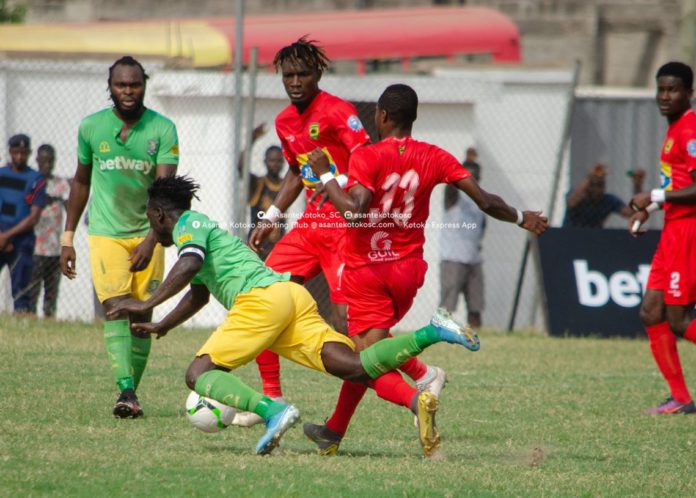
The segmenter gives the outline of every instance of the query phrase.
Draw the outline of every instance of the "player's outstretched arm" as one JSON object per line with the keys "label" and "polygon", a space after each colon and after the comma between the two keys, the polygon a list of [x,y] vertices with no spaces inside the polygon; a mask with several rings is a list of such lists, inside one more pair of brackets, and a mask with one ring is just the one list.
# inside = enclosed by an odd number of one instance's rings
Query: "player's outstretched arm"
{"label": "player's outstretched arm", "polygon": [[[314,173],[320,177],[325,190],[334,206],[341,214],[348,221],[359,219],[355,214],[362,214],[366,213],[372,199],[372,192],[361,185],[355,185],[347,192],[343,191],[337,180],[330,171],[328,159],[324,152],[318,148],[309,154],[308,161]],[[321,177],[326,174],[327,176]]]}
{"label": "player's outstretched arm", "polygon": [[248,241],[248,246],[258,254],[262,247],[263,242],[273,231],[275,223],[281,218],[283,214],[297,198],[304,188],[299,172],[296,168],[290,167],[281,184],[281,186],[272,206],[263,214],[263,218],[259,220],[256,226],[250,235]]}
{"label": "player's outstretched arm", "polygon": [[541,235],[549,226],[547,217],[543,216],[540,211],[526,211],[522,212],[517,209],[510,206],[499,196],[488,192],[482,189],[472,177],[467,177],[456,182],[455,186],[466,193],[477,205],[482,211],[491,216],[502,221],[513,222],[517,224],[521,227],[537,235]]}
{"label": "player's outstretched arm", "polygon": [[152,334],[156,335],[157,339],[166,335],[168,331],[181,324],[193,316],[204,306],[208,303],[210,294],[207,288],[203,285],[191,285],[190,289],[173,310],[164,317],[160,322],[134,323],[131,325],[131,329],[137,332]]}
{"label": "player's outstretched arm", "polygon": [[62,273],[70,279],[74,279],[76,275],[76,256],[73,245],[73,237],[89,197],[91,185],[91,172],[92,164],[83,164],[78,162],[77,168],[72,182],[69,197],[66,206],[66,217],[65,230],[61,238],[61,247],[60,264]]}

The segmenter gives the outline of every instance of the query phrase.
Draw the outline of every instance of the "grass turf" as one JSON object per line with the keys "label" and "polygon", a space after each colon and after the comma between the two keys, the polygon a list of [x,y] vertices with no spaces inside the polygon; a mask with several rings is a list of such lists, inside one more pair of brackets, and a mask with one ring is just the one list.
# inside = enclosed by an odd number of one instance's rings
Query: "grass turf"
{"label": "grass turf", "polygon": [[[109,413],[117,394],[106,359],[100,327],[81,325],[2,316],[0,320],[0,496],[214,496],[218,494],[246,496],[640,496],[690,495],[696,483],[693,459],[696,437],[696,416],[642,416],[639,409],[658,402],[668,392],[653,363],[646,341],[591,339],[553,339],[522,333],[509,335],[493,331],[482,332],[482,350],[474,354],[456,346],[438,345],[426,351],[422,358],[446,369],[450,381],[443,393],[438,419],[446,461],[422,461],[415,428],[407,410],[383,402],[370,392],[361,404],[337,458],[318,457],[298,426],[287,433],[272,457],[256,457],[252,450],[263,428],[230,428],[213,436],[196,431],[185,419],[183,406],[188,392],[182,380],[187,365],[209,331],[176,330],[153,344],[153,353],[139,393],[147,417],[141,420],[116,420]],[[340,381],[283,361],[285,396],[300,408],[304,421],[320,422],[332,412]],[[696,387],[696,348],[681,342],[682,361],[691,385]],[[254,363],[237,371],[251,386],[260,386]]]}

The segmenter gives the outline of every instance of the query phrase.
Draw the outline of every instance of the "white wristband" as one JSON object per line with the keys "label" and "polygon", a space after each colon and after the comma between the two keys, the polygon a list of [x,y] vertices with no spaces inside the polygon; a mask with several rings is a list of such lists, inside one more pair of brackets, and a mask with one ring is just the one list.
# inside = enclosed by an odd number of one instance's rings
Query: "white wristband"
{"label": "white wristband", "polygon": [[334,180],[335,178],[334,174],[330,172],[326,172],[326,173],[321,174],[319,178],[322,184],[326,185],[329,181]]}
{"label": "white wristband", "polygon": [[653,189],[652,191],[651,189],[650,200],[653,202],[661,203],[666,201],[666,194],[665,190],[659,189]]}
{"label": "white wristband", "polygon": [[73,246],[75,231],[64,231],[60,238],[60,245],[63,247],[73,247]]}
{"label": "white wristband", "polygon": [[518,209],[516,209],[517,215],[516,225],[521,226],[524,220],[524,217],[523,212]]}
{"label": "white wristband", "polygon": [[270,223],[274,223],[278,221],[282,216],[282,212],[275,205],[271,205],[261,218],[261,219],[269,221]]}
{"label": "white wristband", "polygon": [[659,203],[655,202],[651,202],[645,209],[645,210],[647,213],[651,213],[655,211],[660,210],[662,206]]}
{"label": "white wristband", "polygon": [[339,185],[342,189],[346,186],[348,181],[348,177],[346,175],[342,174],[341,174],[337,176],[336,179]]}

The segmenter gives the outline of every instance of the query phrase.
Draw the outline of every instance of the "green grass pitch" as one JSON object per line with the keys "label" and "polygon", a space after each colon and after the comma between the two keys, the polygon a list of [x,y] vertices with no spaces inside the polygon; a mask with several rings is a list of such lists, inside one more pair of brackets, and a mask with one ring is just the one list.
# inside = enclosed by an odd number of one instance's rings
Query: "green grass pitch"
{"label": "green grass pitch", "polygon": [[[107,364],[100,327],[2,316],[0,322],[0,496],[324,496],[328,497],[395,496],[690,496],[696,488],[696,416],[643,416],[639,409],[659,401],[668,392],[653,363],[646,341],[585,339],[553,339],[526,333],[507,334],[483,330],[481,350],[475,354],[454,346],[438,345],[425,352],[422,358],[447,370],[450,381],[443,393],[438,418],[446,461],[422,461],[415,428],[407,410],[385,403],[368,393],[336,458],[319,457],[298,426],[290,431],[272,457],[256,457],[252,450],[263,428],[230,428],[212,436],[195,430],[184,418],[184,404],[188,391],[183,382],[184,370],[209,331],[177,329],[156,343],[139,393],[147,417],[141,420],[116,420],[109,413],[117,393]],[[283,361],[285,396],[299,407],[304,421],[321,422],[332,410],[341,382]],[[682,362],[692,389],[696,389],[696,347],[681,342]],[[254,363],[237,371],[251,386],[260,387]]]}

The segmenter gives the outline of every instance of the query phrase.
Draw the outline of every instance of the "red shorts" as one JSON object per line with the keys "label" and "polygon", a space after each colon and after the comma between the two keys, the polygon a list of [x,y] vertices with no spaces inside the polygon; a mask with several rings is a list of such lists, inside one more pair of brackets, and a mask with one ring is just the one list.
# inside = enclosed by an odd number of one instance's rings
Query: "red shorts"
{"label": "red shorts", "polygon": [[329,228],[311,228],[311,222],[302,217],[298,221],[298,225],[291,230],[276,243],[265,262],[273,270],[281,273],[290,272],[293,277],[302,277],[305,282],[311,279],[322,271],[326,279],[330,292],[331,301],[336,304],[345,304],[346,300],[341,289],[341,273],[343,269],[343,254],[345,243],[345,227],[340,226]]}
{"label": "red shorts", "polygon": [[403,260],[344,269],[342,279],[343,291],[348,303],[347,310],[348,336],[354,336],[373,328],[388,329],[398,323],[409,310],[419,288],[423,285],[428,264],[421,258],[410,258]]}
{"label": "red shorts", "polygon": [[647,288],[663,292],[664,303],[668,305],[687,305],[696,302],[696,221],[688,218],[667,221],[662,232],[658,246],[653,258],[647,284]]}

